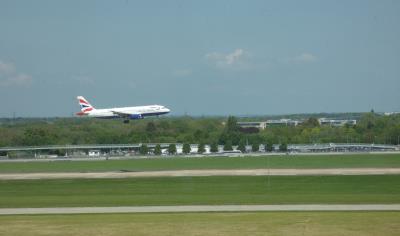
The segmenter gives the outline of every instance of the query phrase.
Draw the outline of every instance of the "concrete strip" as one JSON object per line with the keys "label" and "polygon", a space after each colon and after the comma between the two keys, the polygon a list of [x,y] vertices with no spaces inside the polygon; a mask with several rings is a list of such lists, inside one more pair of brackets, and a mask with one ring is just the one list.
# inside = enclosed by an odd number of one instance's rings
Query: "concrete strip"
{"label": "concrete strip", "polygon": [[322,204],[313,204],[309,205],[223,205],[183,206],[148,206],[132,207],[128,206],[116,207],[82,207],[38,208],[0,208],[0,215],[41,214],[72,214],[117,213],[166,213],[189,212],[247,212],[270,211],[400,211],[400,204],[353,204],[349,205],[345,204],[334,204],[330,205]]}
{"label": "concrete strip", "polygon": [[338,169],[251,169],[229,170],[186,170],[164,171],[154,171],[132,172],[100,172],[78,173],[26,173],[0,174],[0,180],[13,180],[36,179],[65,179],[88,178],[121,178],[144,177],[182,177],[187,176],[191,177],[198,176],[274,176],[290,176],[297,175],[301,176],[318,175],[383,175],[400,174],[400,168],[342,168]]}

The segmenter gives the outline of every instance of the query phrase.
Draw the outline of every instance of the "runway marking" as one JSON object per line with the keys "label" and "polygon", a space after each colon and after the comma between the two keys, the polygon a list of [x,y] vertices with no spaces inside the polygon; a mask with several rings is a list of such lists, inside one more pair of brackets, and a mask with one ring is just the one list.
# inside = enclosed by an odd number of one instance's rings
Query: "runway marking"
{"label": "runway marking", "polygon": [[129,172],[91,172],[79,173],[75,172],[55,173],[10,173],[0,174],[0,180],[13,180],[36,179],[65,179],[88,178],[102,179],[103,178],[121,178],[144,177],[182,177],[189,176],[187,177],[204,176],[269,176],[290,176],[297,175],[301,176],[320,175],[381,175],[400,174],[400,168],[337,168],[335,169],[250,169],[228,170],[179,170],[157,171]]}
{"label": "runway marking", "polygon": [[0,215],[23,215],[30,214],[28,215],[49,214],[90,214],[113,213],[167,213],[190,212],[248,212],[271,211],[400,211],[400,204],[308,204],[306,205],[199,205],[177,206],[138,206],[134,207],[130,206],[112,207],[68,207],[46,208],[0,208]]}

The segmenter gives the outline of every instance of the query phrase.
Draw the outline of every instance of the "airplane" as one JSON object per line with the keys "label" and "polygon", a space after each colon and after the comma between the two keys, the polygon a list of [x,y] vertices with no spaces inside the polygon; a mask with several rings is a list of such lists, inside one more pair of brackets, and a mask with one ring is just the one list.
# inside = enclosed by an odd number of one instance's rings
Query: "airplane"
{"label": "airplane", "polygon": [[81,116],[85,116],[97,118],[111,119],[114,118],[120,118],[124,119],[124,123],[128,123],[132,119],[142,119],[148,116],[156,116],[166,114],[170,112],[170,110],[164,106],[158,105],[139,106],[129,107],[125,107],[102,109],[97,109],[92,106],[83,96],[77,96],[78,101],[81,109],[81,112],[76,113],[76,115]]}

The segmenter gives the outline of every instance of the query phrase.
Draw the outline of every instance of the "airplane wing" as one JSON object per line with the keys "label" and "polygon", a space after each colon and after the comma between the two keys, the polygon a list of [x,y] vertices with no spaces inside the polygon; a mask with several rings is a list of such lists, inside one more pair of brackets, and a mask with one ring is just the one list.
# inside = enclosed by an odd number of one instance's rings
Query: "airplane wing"
{"label": "airplane wing", "polygon": [[114,114],[119,116],[123,118],[137,119],[141,119],[142,118],[142,114],[138,113],[129,113],[116,111],[112,111]]}

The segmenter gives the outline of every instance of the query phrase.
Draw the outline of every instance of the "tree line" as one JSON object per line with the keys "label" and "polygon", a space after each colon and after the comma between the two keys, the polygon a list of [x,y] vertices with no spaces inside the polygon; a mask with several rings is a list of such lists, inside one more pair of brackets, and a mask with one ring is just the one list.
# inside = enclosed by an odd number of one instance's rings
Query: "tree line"
{"label": "tree line", "polygon": [[0,146],[25,146],[58,145],[99,144],[158,143],[175,143],[222,145],[228,148],[234,145],[241,149],[246,145],[254,145],[265,144],[267,148],[273,144],[281,144],[338,143],[365,143],[398,144],[400,137],[400,115],[383,116],[371,112],[362,114],[356,125],[346,125],[341,127],[321,126],[316,118],[311,117],[298,126],[272,126],[262,130],[251,128],[242,128],[237,125],[238,118],[231,116],[227,118],[217,117],[194,118],[186,116],[182,117],[149,118],[124,124],[119,120],[104,120],[85,118],[66,118],[38,119],[26,121],[1,120],[0,127]]}

